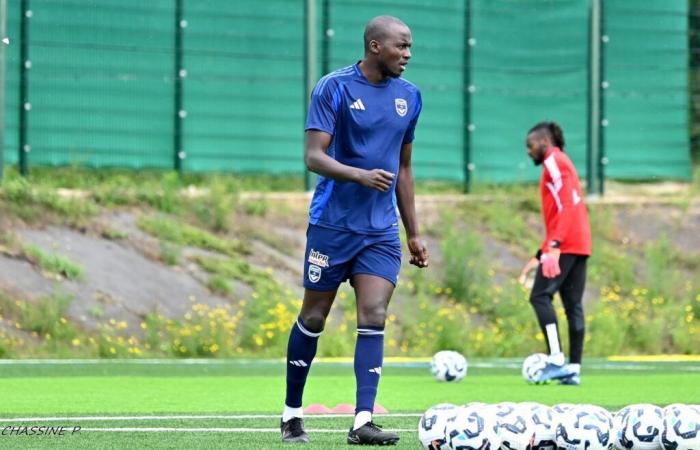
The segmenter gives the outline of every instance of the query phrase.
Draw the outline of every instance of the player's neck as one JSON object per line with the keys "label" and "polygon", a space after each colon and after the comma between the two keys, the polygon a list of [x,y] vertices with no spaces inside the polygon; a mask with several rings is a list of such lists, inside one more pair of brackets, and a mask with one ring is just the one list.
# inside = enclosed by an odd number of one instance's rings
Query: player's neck
{"label": "player's neck", "polygon": [[378,84],[383,83],[388,77],[381,72],[377,65],[372,63],[366,59],[362,59],[359,64],[359,68],[361,72],[365,79],[371,83]]}

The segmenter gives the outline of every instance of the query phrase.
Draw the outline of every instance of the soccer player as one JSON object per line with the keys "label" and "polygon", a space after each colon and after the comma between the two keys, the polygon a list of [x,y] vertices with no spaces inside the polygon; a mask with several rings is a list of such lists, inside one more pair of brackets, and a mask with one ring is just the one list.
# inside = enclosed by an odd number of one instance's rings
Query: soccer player
{"label": "soccer player", "polygon": [[[537,267],[535,279],[530,298],[549,349],[549,361],[538,381],[543,382],[556,379],[562,384],[580,385],[580,368],[584,342],[585,324],[582,302],[585,285],[587,260],[591,253],[591,236],[588,215],[576,169],[570,159],[564,152],[564,136],[560,126],[553,122],[540,122],[529,131],[526,141],[527,152],[536,165],[544,165],[540,183],[543,216],[546,230],[546,237],[537,253],[523,268],[520,278],[522,283],[530,271]],[[570,350],[570,363],[566,365],[559,338],[556,314],[552,304],[555,292],[560,292],[568,323]]]}
{"label": "soccer player", "polygon": [[412,37],[409,27],[396,17],[380,16],[369,21],[364,32],[364,58],[356,64],[335,71],[320,79],[313,91],[306,124],[305,163],[310,170],[320,175],[310,207],[304,270],[304,298],[299,316],[291,331],[287,354],[286,400],[281,423],[282,440],[286,442],[308,442],[309,438],[303,427],[302,396],[307,377],[324,325],[340,284],[348,279],[354,288],[357,306],[357,337],[354,361],[356,381],[356,415],[347,437],[348,444],[373,445],[395,444],[400,438],[397,434],[384,431],[373,423],[372,414],[382,367],[385,319],[388,305],[398,279],[401,257],[397,206],[406,232],[411,263],[421,268],[428,266],[428,252],[419,235],[414,199],[414,182],[411,161],[414,132],[421,109],[421,95],[416,86],[400,78],[411,56]]}

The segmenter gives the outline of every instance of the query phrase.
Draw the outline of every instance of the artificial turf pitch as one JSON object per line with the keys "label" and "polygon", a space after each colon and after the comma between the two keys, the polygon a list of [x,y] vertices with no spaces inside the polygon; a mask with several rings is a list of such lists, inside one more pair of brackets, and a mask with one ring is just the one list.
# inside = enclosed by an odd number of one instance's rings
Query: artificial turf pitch
{"label": "artificial turf pitch", "polygon": [[[0,362],[0,432],[10,426],[65,426],[70,431],[64,436],[0,436],[0,448],[196,448],[273,449],[290,447],[279,442],[279,419],[284,393],[284,363],[280,361],[215,361],[128,361]],[[418,416],[431,405],[442,402],[460,404],[468,402],[533,401],[551,405],[558,403],[592,403],[614,410],[631,403],[700,403],[700,362],[670,363],[614,363],[602,360],[589,360],[584,367],[583,384],[577,387],[552,385],[542,386],[527,385],[520,376],[519,360],[472,360],[467,378],[459,383],[440,383],[431,378],[427,362],[385,363],[377,401],[389,410],[389,416],[375,415],[376,423],[399,432],[401,440],[397,448],[420,448],[417,438]],[[337,403],[354,403],[354,377],[351,363],[314,363],[306,390],[305,403],[323,403],[331,407]],[[352,419],[347,416],[306,417],[306,425],[313,442],[306,449],[347,448],[345,438]],[[80,432],[71,435],[74,426],[82,427]]]}

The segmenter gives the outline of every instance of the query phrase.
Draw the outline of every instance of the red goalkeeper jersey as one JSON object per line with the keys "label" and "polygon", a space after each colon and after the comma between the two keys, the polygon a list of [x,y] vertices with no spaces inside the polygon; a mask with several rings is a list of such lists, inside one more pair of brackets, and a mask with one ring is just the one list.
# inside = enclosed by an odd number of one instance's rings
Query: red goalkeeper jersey
{"label": "red goalkeeper jersey", "polygon": [[542,210],[546,231],[546,236],[541,247],[542,252],[548,252],[550,242],[554,240],[559,241],[561,254],[591,255],[591,235],[587,209],[584,200],[578,176],[573,164],[567,155],[557,147],[552,147],[546,152],[540,185],[542,200]]}

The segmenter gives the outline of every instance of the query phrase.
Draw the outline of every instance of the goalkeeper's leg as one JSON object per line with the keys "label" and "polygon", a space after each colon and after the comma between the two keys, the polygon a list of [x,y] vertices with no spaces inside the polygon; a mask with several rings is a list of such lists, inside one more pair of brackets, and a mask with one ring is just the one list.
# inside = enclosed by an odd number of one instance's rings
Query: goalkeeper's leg
{"label": "goalkeeper's leg", "polygon": [[565,284],[577,261],[577,255],[562,254],[560,260],[561,275],[550,279],[544,277],[541,265],[538,269],[531,294],[530,301],[534,308],[549,351],[549,363],[540,376],[539,382],[545,382],[555,379],[563,379],[571,377],[572,373],[566,365],[564,354],[562,350],[558,330],[558,324],[555,310],[552,303],[554,295]]}
{"label": "goalkeeper's leg", "polygon": [[585,334],[585,319],[582,300],[585,288],[587,267],[587,257],[583,256],[577,256],[577,259],[566,280],[560,288],[560,292],[566,313],[569,331],[570,355],[570,362],[569,367],[577,373],[580,373]]}

